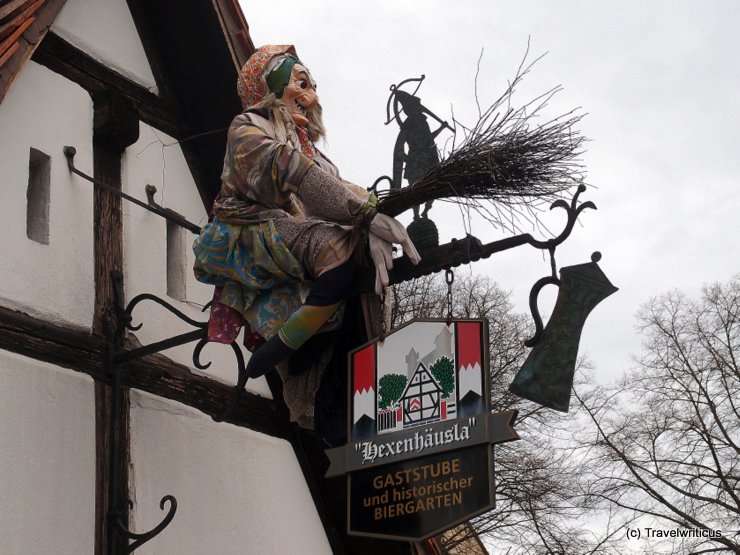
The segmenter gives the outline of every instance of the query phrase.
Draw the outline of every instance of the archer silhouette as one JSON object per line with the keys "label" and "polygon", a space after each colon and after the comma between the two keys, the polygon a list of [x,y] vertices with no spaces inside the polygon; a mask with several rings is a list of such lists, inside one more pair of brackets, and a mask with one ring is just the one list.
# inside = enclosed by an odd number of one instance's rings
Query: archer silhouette
{"label": "archer silhouette", "polygon": [[[392,190],[401,188],[403,177],[412,186],[425,176],[430,169],[440,162],[435,139],[444,128],[454,132],[447,122],[442,120],[424,106],[419,98],[415,95],[425,77],[423,74],[420,78],[410,78],[390,87],[391,93],[388,100],[386,126],[395,120],[401,128],[395,144],[393,158],[393,177],[384,176],[376,180],[374,187],[383,179],[388,179]],[[420,216],[418,206],[414,206],[414,219],[426,218],[433,201],[427,201]],[[419,82],[412,94],[401,90],[402,85],[410,82]],[[428,115],[441,124],[433,133],[425,116]],[[393,118],[390,114],[391,104],[393,108]],[[402,119],[402,112],[406,117]]]}

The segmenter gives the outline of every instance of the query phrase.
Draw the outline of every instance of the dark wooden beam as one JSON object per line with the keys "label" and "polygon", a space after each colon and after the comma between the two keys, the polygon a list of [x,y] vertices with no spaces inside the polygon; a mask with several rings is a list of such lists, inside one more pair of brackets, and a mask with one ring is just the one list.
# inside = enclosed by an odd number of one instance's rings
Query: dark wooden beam
{"label": "dark wooden beam", "polygon": [[[99,335],[109,340],[113,339],[117,326],[112,275],[113,271],[123,271],[123,221],[121,207],[121,198],[99,187],[95,187],[93,197],[94,201],[93,212],[95,303],[92,331],[94,335]],[[126,147],[138,137],[138,121],[130,102],[106,90],[93,94],[94,111],[93,134],[93,162],[94,178],[117,190],[121,190],[121,156]]]}
{"label": "dark wooden beam", "polygon": [[138,111],[133,102],[113,89],[106,89],[92,94],[94,109],[93,134],[95,143],[103,146],[120,157],[127,147],[136,142],[139,136],[139,116]]}
{"label": "dark wooden beam", "polygon": [[28,357],[85,373],[97,380],[105,380],[104,370],[107,344],[101,337],[94,336],[86,332],[59,326],[23,313],[0,307],[0,348]]}
{"label": "dark wooden beam", "polygon": [[[95,388],[96,402],[96,555],[106,555],[109,551],[123,552],[129,542],[121,533],[109,538],[113,526],[111,514],[120,511],[123,526],[128,526],[128,512],[122,507],[110,506],[114,499],[125,500],[129,498],[129,467],[125,462],[130,458],[130,430],[117,421],[110,404],[114,394],[110,385],[98,381]],[[112,342],[117,328],[116,297],[111,276],[114,271],[123,271],[123,217],[121,207],[121,198],[100,187],[95,187],[93,195],[93,231],[94,291],[95,299],[92,332]],[[113,89],[105,89],[92,93],[94,113],[93,124],[93,166],[95,179],[117,190],[121,190],[122,155],[126,148],[138,139],[139,129],[138,114],[131,101]],[[121,409],[121,421],[128,421],[128,392],[124,388]],[[117,460],[110,461],[112,433],[121,449]],[[115,465],[119,480],[111,480],[111,464]],[[116,493],[111,494],[111,483],[116,485]]]}
{"label": "dark wooden beam", "polygon": [[[97,381],[109,382],[106,371],[108,341],[87,332],[56,325],[23,313],[0,307],[0,349],[8,351],[90,375]],[[192,373],[188,367],[178,364],[161,354],[155,354],[125,364],[125,385],[184,404],[208,415],[220,414],[232,399],[233,388],[208,377]],[[284,414],[277,409],[273,401],[245,391],[238,405],[226,421],[232,424],[286,440],[289,434],[287,420]]]}
{"label": "dark wooden beam", "polygon": [[115,72],[52,32],[48,32],[33,54],[32,60],[77,83],[92,95],[107,90],[114,91],[131,102],[136,109],[142,121],[178,139],[188,134],[184,127],[183,120],[177,117],[176,111],[171,102],[151,92],[144,87]]}
{"label": "dark wooden beam", "polygon": [[[132,387],[183,403],[211,416],[221,414],[233,397],[233,388],[209,378],[194,374],[186,367],[173,362],[161,354],[154,354],[126,364],[126,382]],[[277,411],[274,401],[244,391],[233,413],[224,421],[276,437],[287,438],[289,425],[285,416]]]}
{"label": "dark wooden beam", "polygon": [[[109,538],[110,526],[108,515],[109,511],[120,511],[120,522],[128,523],[129,509],[124,500],[118,507],[110,507],[109,477],[112,451],[111,421],[114,417],[113,410],[113,391],[110,385],[100,381],[95,381],[95,401],[96,419],[95,428],[96,452],[95,551],[95,555],[108,555],[112,551]],[[119,501],[121,494],[128,496],[128,471],[130,467],[129,390],[125,388],[122,392],[122,420],[120,428],[121,453],[120,459],[116,462],[118,475],[122,478],[120,486]],[[128,539],[119,534],[112,539],[116,553],[124,553],[128,545]]]}
{"label": "dark wooden beam", "polygon": [[[97,485],[102,476],[107,476],[109,469],[109,462],[108,455],[111,451],[111,441],[109,429],[105,425],[112,417],[112,402],[111,387],[104,382],[95,380],[94,384],[95,390],[95,412],[96,416],[95,427],[96,463],[95,462],[96,478],[95,503],[95,544],[94,551],[95,555],[106,554],[108,533],[106,518],[99,518],[98,515],[105,515],[109,502],[108,490]],[[104,414],[106,418],[99,418],[99,414]]]}

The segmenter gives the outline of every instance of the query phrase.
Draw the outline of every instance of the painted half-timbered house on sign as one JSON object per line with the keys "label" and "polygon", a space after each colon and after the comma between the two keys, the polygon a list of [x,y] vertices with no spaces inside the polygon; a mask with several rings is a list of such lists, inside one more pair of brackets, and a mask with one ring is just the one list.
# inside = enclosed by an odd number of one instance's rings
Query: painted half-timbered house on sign
{"label": "painted half-timbered house on sign", "polygon": [[352,423],[350,434],[355,440],[396,432],[407,428],[479,414],[484,411],[485,381],[482,356],[484,346],[479,323],[459,322],[451,326],[442,321],[415,322],[414,327],[404,327],[380,342],[373,342],[351,354],[352,378]]}
{"label": "painted half-timbered house on sign", "polygon": [[403,426],[418,426],[441,420],[441,399],[442,389],[424,364],[420,363],[408,383],[401,397],[401,403],[403,410]]}

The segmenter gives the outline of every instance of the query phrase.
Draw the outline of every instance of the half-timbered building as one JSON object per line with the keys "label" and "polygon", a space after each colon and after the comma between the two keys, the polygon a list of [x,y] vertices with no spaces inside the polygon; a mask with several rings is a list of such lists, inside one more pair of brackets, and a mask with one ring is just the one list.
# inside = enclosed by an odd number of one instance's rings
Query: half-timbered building
{"label": "half-timbered building", "polygon": [[[232,400],[239,356],[231,347],[206,344],[194,362],[192,343],[143,353],[136,349],[193,331],[189,321],[202,322],[212,290],[192,279],[192,241],[218,189],[228,124],[241,108],[235,88],[237,70],[254,50],[246,20],[236,0],[3,0],[0,4],[0,210],[3,244],[0,266],[0,544],[0,553],[119,554],[141,539],[128,537],[124,531],[147,532],[156,527],[177,503],[172,521],[136,552],[174,554],[400,553],[423,552],[434,547],[349,537],[345,534],[345,485],[342,479],[324,480],[323,443],[290,424],[277,379],[250,380],[245,394],[224,422],[213,421]],[[120,345],[121,308],[143,292],[166,302],[177,314],[155,301],[138,304],[129,324],[142,327],[128,333]]]}

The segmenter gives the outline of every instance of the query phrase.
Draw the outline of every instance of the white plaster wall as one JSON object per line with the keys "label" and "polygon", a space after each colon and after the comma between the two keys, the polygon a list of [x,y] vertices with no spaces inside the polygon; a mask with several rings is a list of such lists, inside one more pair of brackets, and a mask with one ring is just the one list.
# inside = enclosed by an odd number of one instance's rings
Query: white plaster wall
{"label": "white plaster wall", "polygon": [[158,524],[166,513],[159,508],[160,499],[167,494],[174,495],[179,503],[173,522],[161,534],[136,552],[142,554],[198,554],[243,555],[330,554],[331,550],[304,478],[288,442],[227,424],[219,424],[189,407],[145,393],[131,390],[131,423],[133,475],[132,484],[136,502],[133,521],[134,530],[146,531]]}
{"label": "white plaster wall", "polygon": [[[0,219],[3,231],[3,252],[0,258],[0,304],[87,330],[91,327],[93,312],[93,250],[92,211],[93,185],[69,173],[63,151],[64,145],[74,145],[78,151],[74,164],[92,174],[92,103],[88,94],[75,84],[37,64],[29,61],[0,106],[0,185]],[[40,150],[51,157],[50,212],[50,242],[45,246],[26,237],[26,210],[30,146]]]}
{"label": "white plaster wall", "polygon": [[0,501],[0,553],[7,555],[53,554],[58,555],[93,554],[95,531],[95,429],[94,386],[91,377],[0,350]]}
{"label": "white plaster wall", "polygon": [[52,26],[51,30],[98,61],[102,62],[120,74],[157,93],[156,84],[132,17],[125,0],[68,0]]}
{"label": "white plaster wall", "polygon": [[[166,300],[193,319],[205,322],[208,318],[208,312],[203,313],[202,308],[212,297],[213,287],[195,281],[192,270],[194,259],[191,245],[196,236],[185,229],[183,245],[186,261],[186,303],[167,297],[166,268],[166,219],[124,200],[124,233],[125,293],[128,300],[141,293],[152,293]],[[181,149],[174,139],[141,122],[139,140],[127,149],[124,158],[122,179],[124,191],[143,202],[147,201],[145,186],[149,183],[157,188],[156,200],[158,204],[176,211],[192,223],[203,226],[207,221],[207,215]],[[144,323],[142,329],[134,333],[143,345],[195,329],[152,302],[146,301],[134,310],[134,323]],[[193,370],[233,386],[237,378],[236,360],[231,347],[217,344],[209,344],[203,351],[202,362],[212,361],[212,365],[205,371]],[[177,362],[192,367],[193,343],[170,350],[165,353]],[[272,398],[264,377],[248,381],[246,389],[261,396]],[[249,353],[243,348],[245,359]]]}

